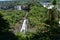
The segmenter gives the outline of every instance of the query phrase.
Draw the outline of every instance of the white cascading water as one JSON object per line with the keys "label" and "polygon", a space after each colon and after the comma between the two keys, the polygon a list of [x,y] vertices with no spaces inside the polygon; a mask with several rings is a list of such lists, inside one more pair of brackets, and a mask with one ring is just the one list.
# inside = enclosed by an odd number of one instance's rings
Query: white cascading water
{"label": "white cascading water", "polygon": [[24,19],[21,30],[19,31],[25,33],[27,31],[27,27],[28,21],[27,19]]}
{"label": "white cascading water", "polygon": [[21,7],[21,5],[18,5],[14,7],[16,8],[14,9],[18,10],[22,10]]}
{"label": "white cascading water", "polygon": [[53,5],[51,5],[47,7],[47,9],[51,9],[55,6]]}
{"label": "white cascading water", "polygon": [[60,26],[60,20],[59,22],[59,28]]}
{"label": "white cascading water", "polygon": [[60,25],[60,20],[59,23]]}
{"label": "white cascading water", "polygon": [[18,10],[21,10],[21,6],[18,6]]}

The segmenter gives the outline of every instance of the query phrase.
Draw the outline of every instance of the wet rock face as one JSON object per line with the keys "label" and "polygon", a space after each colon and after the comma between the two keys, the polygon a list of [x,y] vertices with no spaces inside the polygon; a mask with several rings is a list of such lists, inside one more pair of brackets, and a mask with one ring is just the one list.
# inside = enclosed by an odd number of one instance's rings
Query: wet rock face
{"label": "wet rock face", "polygon": [[29,13],[30,8],[30,4],[26,5],[23,5],[21,6],[22,10],[28,11]]}

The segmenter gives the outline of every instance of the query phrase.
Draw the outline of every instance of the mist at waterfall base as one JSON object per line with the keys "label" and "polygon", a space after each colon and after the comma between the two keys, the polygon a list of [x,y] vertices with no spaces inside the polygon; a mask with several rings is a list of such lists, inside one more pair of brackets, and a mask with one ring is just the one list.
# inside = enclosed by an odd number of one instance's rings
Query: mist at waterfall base
{"label": "mist at waterfall base", "polygon": [[22,33],[23,33],[27,32],[27,28],[28,20],[26,19],[24,19],[21,30],[19,31]]}

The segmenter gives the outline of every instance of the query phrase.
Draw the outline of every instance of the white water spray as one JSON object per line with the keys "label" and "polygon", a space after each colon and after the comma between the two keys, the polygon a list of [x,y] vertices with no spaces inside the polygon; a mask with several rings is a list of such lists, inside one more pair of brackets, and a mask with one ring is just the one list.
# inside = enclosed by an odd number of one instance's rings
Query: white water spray
{"label": "white water spray", "polygon": [[27,27],[28,21],[27,19],[24,19],[21,30],[19,31],[25,33],[27,31]]}

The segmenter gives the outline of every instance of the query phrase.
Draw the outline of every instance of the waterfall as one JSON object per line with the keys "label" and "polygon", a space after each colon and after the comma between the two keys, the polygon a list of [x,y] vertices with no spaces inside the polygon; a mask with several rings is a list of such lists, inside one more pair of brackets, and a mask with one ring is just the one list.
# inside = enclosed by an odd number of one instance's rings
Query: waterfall
{"label": "waterfall", "polygon": [[60,25],[60,20],[59,23]]}
{"label": "waterfall", "polygon": [[59,22],[59,28],[60,26],[60,20]]}
{"label": "waterfall", "polygon": [[50,5],[46,8],[48,9],[52,9],[54,6],[55,5]]}
{"label": "waterfall", "polygon": [[24,19],[21,30],[19,31],[25,33],[27,31],[27,27],[28,21],[27,19]]}
{"label": "waterfall", "polygon": [[22,10],[21,7],[21,5],[18,5],[14,7],[16,8],[14,9],[18,10]]}

